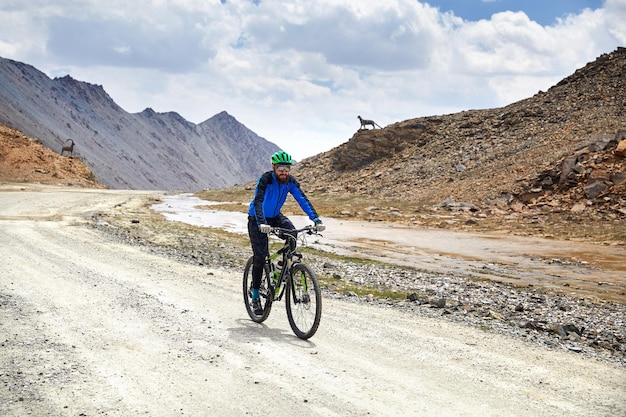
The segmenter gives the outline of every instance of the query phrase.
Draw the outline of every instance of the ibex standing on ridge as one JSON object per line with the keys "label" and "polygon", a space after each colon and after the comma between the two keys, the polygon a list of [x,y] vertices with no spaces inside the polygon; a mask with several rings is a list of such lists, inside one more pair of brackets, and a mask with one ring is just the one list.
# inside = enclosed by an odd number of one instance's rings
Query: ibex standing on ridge
{"label": "ibex standing on ridge", "polygon": [[363,129],[367,129],[366,128],[367,125],[371,125],[373,129],[377,128],[375,127],[382,128],[372,120],[363,119],[359,114],[358,118],[360,121],[361,125],[359,129],[359,130]]}
{"label": "ibex standing on ridge", "polygon": [[73,157],[74,141],[71,139],[69,139],[65,142],[70,142],[72,143],[68,146],[63,146],[62,148],[61,155],[65,154],[63,153],[65,152],[69,152]]}

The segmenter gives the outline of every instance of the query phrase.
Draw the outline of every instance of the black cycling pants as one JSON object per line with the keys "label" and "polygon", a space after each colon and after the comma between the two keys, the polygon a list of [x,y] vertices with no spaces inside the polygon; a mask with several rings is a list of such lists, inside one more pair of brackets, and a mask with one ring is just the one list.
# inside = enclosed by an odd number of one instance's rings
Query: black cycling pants
{"label": "black cycling pants", "polygon": [[[248,231],[253,253],[252,284],[252,288],[258,289],[260,286],[266,257],[268,256],[268,235],[260,232],[259,227],[254,216],[248,216]],[[273,218],[266,218],[267,224],[273,227],[278,227],[288,229],[295,229],[294,225],[287,217],[280,213],[279,215]]]}

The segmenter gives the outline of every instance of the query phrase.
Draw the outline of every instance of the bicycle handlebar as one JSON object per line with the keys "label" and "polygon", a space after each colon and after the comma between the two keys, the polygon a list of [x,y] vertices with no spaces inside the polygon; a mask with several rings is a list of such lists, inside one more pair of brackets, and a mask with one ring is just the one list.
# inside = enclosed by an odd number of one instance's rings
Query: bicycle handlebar
{"label": "bicycle handlebar", "polygon": [[304,227],[299,229],[290,229],[278,227],[272,227],[270,232],[278,237],[281,234],[285,234],[293,238],[290,234],[296,233],[305,232],[310,235],[316,234],[317,235],[321,233],[317,231],[314,225],[308,225]]}

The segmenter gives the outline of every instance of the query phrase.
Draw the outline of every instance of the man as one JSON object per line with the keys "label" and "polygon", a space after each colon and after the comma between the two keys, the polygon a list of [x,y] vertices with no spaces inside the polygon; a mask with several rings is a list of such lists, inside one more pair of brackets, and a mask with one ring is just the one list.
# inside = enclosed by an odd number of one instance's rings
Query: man
{"label": "man", "polygon": [[323,231],[325,227],[295,178],[289,174],[292,163],[291,157],[287,152],[280,151],[272,154],[271,161],[273,169],[261,175],[257,183],[254,197],[250,204],[248,215],[248,230],[253,252],[252,285],[252,307],[256,315],[263,315],[263,309],[261,305],[259,290],[263,273],[265,260],[268,253],[268,235],[272,227],[277,227],[295,230],[293,223],[280,211],[289,193],[293,196],[303,211],[314,223],[318,231]]}

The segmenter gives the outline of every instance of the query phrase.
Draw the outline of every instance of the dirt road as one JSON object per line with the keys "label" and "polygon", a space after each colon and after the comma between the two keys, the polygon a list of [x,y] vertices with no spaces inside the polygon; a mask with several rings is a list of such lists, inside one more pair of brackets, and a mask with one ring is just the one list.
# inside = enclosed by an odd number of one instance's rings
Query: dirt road
{"label": "dirt road", "polygon": [[278,304],[267,322],[261,325],[250,322],[242,305],[240,271],[209,269],[176,262],[127,245],[114,243],[85,225],[85,216],[131,200],[139,202],[150,193],[49,188],[20,190],[3,187],[0,196],[0,416],[137,416],[282,416],[297,414],[303,416],[607,416],[626,415],[626,373],[623,367],[586,359],[572,353],[549,351],[508,338],[440,320],[416,317],[397,311],[325,299],[321,328],[310,341],[300,341],[291,332],[283,309]]}

